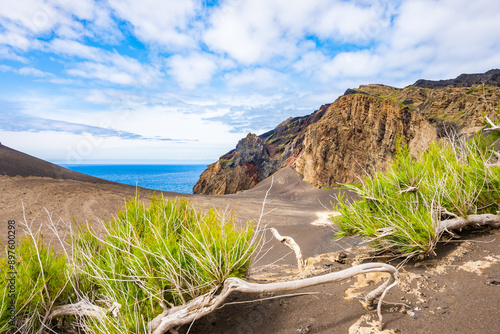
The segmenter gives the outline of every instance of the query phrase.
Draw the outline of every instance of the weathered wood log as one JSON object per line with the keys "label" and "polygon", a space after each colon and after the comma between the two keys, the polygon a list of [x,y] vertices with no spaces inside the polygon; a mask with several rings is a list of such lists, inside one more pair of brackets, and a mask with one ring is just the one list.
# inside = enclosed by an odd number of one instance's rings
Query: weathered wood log
{"label": "weathered wood log", "polygon": [[230,278],[226,279],[220,293],[216,294],[217,289],[212,290],[211,292],[196,298],[184,305],[163,313],[150,322],[150,329],[153,334],[162,334],[166,333],[170,330],[191,322],[212,312],[220,306],[230,294],[231,292],[236,291],[247,293],[260,293],[286,291],[299,289],[324,284],[330,283],[349,278],[356,275],[374,272],[386,272],[391,275],[389,279],[365,297],[365,303],[370,306],[374,304],[375,299],[379,298],[377,306],[377,310],[379,318],[379,327],[382,328],[382,322],[381,305],[387,291],[398,283],[398,270],[394,267],[388,264],[382,263],[369,263],[360,265],[337,272],[330,273],[320,276],[284,282],[266,284],[250,283],[237,278]]}
{"label": "weathered wood log", "polygon": [[442,232],[457,230],[462,229],[468,226],[473,226],[477,227],[486,226],[490,226],[494,228],[500,228],[500,211],[496,214],[488,214],[470,215],[466,217],[459,217],[455,215],[455,218],[440,221],[439,226],[439,231]]}
{"label": "weathered wood log", "polygon": [[48,316],[49,321],[55,318],[65,316],[86,316],[96,318],[105,318],[109,314],[114,317],[118,316],[119,310],[121,307],[121,305],[115,302],[109,309],[105,309],[89,302],[90,301],[82,300],[74,304],[69,304],[65,305],[57,306],[53,308]]}

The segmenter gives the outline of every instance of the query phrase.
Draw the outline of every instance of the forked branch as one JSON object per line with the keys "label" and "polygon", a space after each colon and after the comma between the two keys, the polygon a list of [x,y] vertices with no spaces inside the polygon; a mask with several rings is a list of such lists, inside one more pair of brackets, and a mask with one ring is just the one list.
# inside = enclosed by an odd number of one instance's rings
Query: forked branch
{"label": "forked branch", "polygon": [[497,125],[486,116],[485,118],[487,122],[488,122],[491,127],[491,128],[484,129],[484,131],[500,131],[500,126]]}
{"label": "forked branch", "polygon": [[204,295],[197,297],[181,307],[174,308],[161,314],[150,323],[150,329],[153,334],[163,334],[168,332],[169,330],[194,321],[212,312],[219,307],[230,294],[231,292],[236,291],[247,293],[260,293],[286,291],[309,287],[334,282],[352,277],[352,276],[374,272],[386,272],[391,275],[389,279],[373,291],[368,294],[364,299],[367,306],[373,306],[376,298],[380,298],[377,305],[377,310],[379,318],[379,327],[382,328],[382,322],[381,305],[387,291],[398,283],[398,270],[394,267],[388,264],[380,263],[368,263],[363,264],[337,272],[333,272],[320,276],[285,282],[265,284],[251,283],[242,280],[238,278],[229,278],[225,280],[222,290],[218,295],[215,290]]}

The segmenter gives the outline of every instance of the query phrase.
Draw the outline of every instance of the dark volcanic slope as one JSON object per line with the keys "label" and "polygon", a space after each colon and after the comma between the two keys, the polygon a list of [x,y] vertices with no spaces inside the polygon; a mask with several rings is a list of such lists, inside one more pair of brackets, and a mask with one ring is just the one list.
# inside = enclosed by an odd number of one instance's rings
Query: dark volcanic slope
{"label": "dark volcanic slope", "polygon": [[455,79],[441,80],[435,81],[422,79],[415,82],[414,87],[431,88],[443,88],[449,86],[464,87],[468,87],[483,84],[489,86],[495,86],[500,87],[500,69],[493,69],[484,73],[470,74],[462,74]]}
{"label": "dark volcanic slope", "polygon": [[47,177],[57,179],[69,179],[97,183],[113,183],[110,181],[104,180],[70,170],[57,165],[18,151],[10,148],[4,145],[0,144],[0,175],[17,176],[32,176]]}

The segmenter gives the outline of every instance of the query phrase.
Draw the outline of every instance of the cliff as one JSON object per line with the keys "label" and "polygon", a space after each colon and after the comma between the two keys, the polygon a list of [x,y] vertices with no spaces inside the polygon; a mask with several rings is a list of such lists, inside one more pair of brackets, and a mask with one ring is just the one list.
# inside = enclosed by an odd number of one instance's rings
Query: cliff
{"label": "cliff", "polygon": [[315,123],[322,117],[329,105],[325,105],[310,115],[303,117],[289,118],[270,131],[259,136],[250,133],[244,138],[239,141],[235,149],[220,157],[218,161],[208,166],[206,170],[202,173],[199,180],[192,189],[194,194],[228,194],[251,188],[259,182],[265,179],[283,167],[292,166],[303,147],[305,130],[308,126]]}
{"label": "cliff", "polygon": [[413,155],[427,148],[430,142],[442,137],[454,137],[460,134],[470,135],[482,127],[485,115],[495,117],[500,111],[500,70],[492,70],[482,74],[463,74],[455,79],[435,81],[419,80],[413,85],[403,88],[398,88],[382,85],[363,85],[356,89],[349,89],[332,104],[325,105],[309,116],[287,119],[273,130],[259,136],[251,134],[239,141],[235,149],[222,156],[216,163],[209,165],[193,189],[193,193],[208,194],[228,194],[251,188],[283,167],[290,166],[302,175],[304,180],[317,187],[334,187],[343,182],[357,182],[359,178],[387,168],[392,158],[398,138],[408,144]]}
{"label": "cliff", "polygon": [[388,167],[396,148],[396,142],[398,138],[409,145],[414,156],[420,151],[426,149],[431,141],[437,138],[437,131],[429,122],[406,106],[389,100],[382,100],[375,97],[364,95],[349,95],[340,97],[317,123],[309,127],[306,132],[302,151],[296,161],[294,166],[297,171],[304,176],[304,180],[318,187],[333,187],[345,182],[356,182],[368,174],[372,175],[378,170],[384,170]]}

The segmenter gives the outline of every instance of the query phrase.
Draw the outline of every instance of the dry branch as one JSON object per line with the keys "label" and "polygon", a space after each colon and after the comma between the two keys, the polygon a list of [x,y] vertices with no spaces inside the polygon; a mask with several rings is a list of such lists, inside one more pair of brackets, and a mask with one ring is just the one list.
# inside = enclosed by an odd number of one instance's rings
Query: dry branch
{"label": "dry branch", "polygon": [[196,298],[184,305],[164,312],[153,320],[150,324],[150,330],[155,334],[163,334],[174,328],[192,322],[199,318],[212,312],[219,307],[230,294],[231,292],[236,291],[247,293],[260,293],[286,291],[309,287],[339,281],[356,275],[374,272],[386,272],[392,275],[390,278],[364,298],[366,305],[370,306],[374,305],[375,298],[379,298],[377,308],[379,319],[379,327],[382,328],[382,322],[381,305],[386,292],[398,283],[398,272],[396,268],[390,265],[382,263],[369,263],[360,265],[337,272],[326,274],[322,276],[314,277],[291,281],[266,284],[250,283],[237,278],[229,278],[225,280],[222,290],[218,295],[215,294],[216,290]]}
{"label": "dry branch", "polygon": [[474,226],[478,227],[485,226],[490,226],[494,228],[500,228],[500,211],[496,214],[488,214],[470,215],[466,217],[458,217],[441,221],[439,226],[440,232],[450,231],[464,228],[468,226]]}
{"label": "dry branch", "polygon": [[484,129],[484,131],[500,131],[500,126],[497,125],[493,122],[486,116],[485,118],[487,122],[488,122],[491,127],[491,128]]}
{"label": "dry branch", "polygon": [[121,308],[121,305],[117,303],[113,303],[113,304],[109,309],[105,309],[96,305],[92,304],[86,300],[82,300],[74,304],[70,304],[58,306],[54,307],[50,313],[48,317],[49,321],[55,318],[65,316],[86,316],[96,318],[105,318],[107,314],[111,314],[114,317],[118,316],[119,309]]}
{"label": "dry branch", "polygon": [[292,249],[294,252],[297,260],[298,266],[299,271],[303,271],[306,265],[306,263],[303,259],[302,253],[300,248],[293,238],[286,236],[281,236],[278,231],[274,228],[270,228],[270,229],[274,236],[279,241],[284,245]]}

